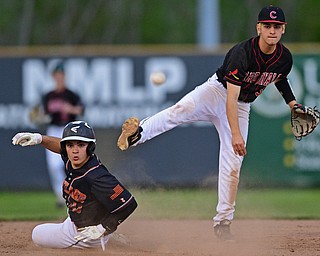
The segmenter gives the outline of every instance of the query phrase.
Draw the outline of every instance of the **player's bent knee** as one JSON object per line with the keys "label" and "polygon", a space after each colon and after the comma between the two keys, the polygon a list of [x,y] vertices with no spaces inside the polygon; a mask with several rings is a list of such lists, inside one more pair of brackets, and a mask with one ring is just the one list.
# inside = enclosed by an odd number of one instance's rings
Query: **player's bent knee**
{"label": "player's bent knee", "polygon": [[39,246],[44,246],[44,240],[43,242],[44,235],[42,231],[40,226],[37,226],[33,229],[32,234],[32,240],[34,243],[35,244]]}
{"label": "player's bent knee", "polygon": [[32,232],[32,241],[38,246],[51,248],[55,248],[57,246],[54,246],[54,241],[52,241],[52,235],[50,238],[50,233],[47,229],[46,226],[47,226],[46,224],[42,224],[35,227]]}

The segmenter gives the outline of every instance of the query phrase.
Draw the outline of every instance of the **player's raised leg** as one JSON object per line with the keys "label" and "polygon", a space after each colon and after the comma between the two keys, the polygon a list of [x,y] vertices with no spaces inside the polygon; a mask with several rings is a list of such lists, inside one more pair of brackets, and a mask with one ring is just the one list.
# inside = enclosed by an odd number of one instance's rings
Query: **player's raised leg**
{"label": "player's raised leg", "polygon": [[153,115],[143,119],[140,123],[138,118],[132,117],[126,120],[122,126],[122,131],[120,136],[119,136],[117,145],[122,150],[128,149],[128,147],[137,145],[145,142],[182,124],[191,123],[198,121],[209,121],[208,117],[211,113],[218,110],[217,106],[220,100],[220,96],[215,96],[215,90],[225,90],[220,84],[218,89],[207,82],[205,83],[197,87],[186,95],[175,104]]}
{"label": "player's raised leg", "polygon": [[[183,123],[195,121],[193,119],[194,115],[194,105],[193,100],[191,96],[187,95],[176,104],[153,115],[144,119],[140,122],[137,117],[130,117],[123,123],[122,127],[122,131],[118,139],[117,146],[122,150],[127,150],[131,146],[135,144],[139,144],[151,139]],[[143,132],[143,138],[141,137]]]}

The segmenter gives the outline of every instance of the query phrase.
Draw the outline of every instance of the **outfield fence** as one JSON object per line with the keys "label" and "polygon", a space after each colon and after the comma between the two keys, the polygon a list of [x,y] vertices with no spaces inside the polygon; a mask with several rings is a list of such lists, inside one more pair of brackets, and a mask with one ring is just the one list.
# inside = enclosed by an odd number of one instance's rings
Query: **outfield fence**
{"label": "outfield fence", "polygon": [[[54,87],[50,73],[52,67],[57,60],[63,60],[65,64],[67,84],[71,89],[79,93],[86,107],[83,119],[89,122],[96,130],[98,142],[97,153],[110,170],[124,182],[142,187],[155,186],[210,186],[216,183],[218,172],[218,159],[219,141],[215,128],[207,123],[198,123],[179,127],[140,146],[122,153],[116,146],[116,141],[120,131],[122,122],[128,117],[134,115],[141,118],[151,115],[173,104],[188,92],[211,76],[221,64],[227,47],[204,52],[192,46],[148,47],[108,47],[99,46],[95,47],[44,47],[0,49],[0,74],[3,91],[0,95],[0,116],[2,177],[0,181],[0,190],[49,189],[50,185],[46,167],[44,148],[38,147],[21,148],[11,144],[11,138],[17,132],[22,131],[45,132],[45,126],[37,126],[30,122],[29,113],[32,107],[40,103],[42,95]],[[299,187],[311,187],[320,185],[320,162],[319,158],[320,130],[316,129],[313,134],[299,141],[295,140],[290,130],[289,109],[273,85],[269,86],[252,106],[248,144],[248,154],[244,162],[242,170],[241,186],[246,187],[290,186]],[[313,46],[315,50],[303,53],[303,47],[294,46],[294,65],[289,79],[299,101],[310,106],[320,106],[320,87],[318,69],[320,62],[320,54],[319,47]],[[149,80],[149,75],[155,71],[163,71],[167,77],[166,83],[161,86],[153,86]]]}

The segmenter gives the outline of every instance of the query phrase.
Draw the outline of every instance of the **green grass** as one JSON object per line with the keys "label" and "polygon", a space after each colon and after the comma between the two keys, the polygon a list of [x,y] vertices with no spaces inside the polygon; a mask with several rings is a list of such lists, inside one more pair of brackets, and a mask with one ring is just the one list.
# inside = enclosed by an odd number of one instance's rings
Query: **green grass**
{"label": "green grass", "polygon": [[55,197],[53,193],[40,191],[41,192],[0,192],[0,220],[37,220],[60,219],[66,217],[66,209],[57,209],[55,202]]}
{"label": "green grass", "polygon": [[316,189],[282,189],[280,190],[262,190],[244,191],[239,193],[237,203],[237,216],[240,218],[261,218],[284,219],[320,219],[320,204],[318,203],[320,195],[320,190]]}
{"label": "green grass", "polygon": [[[240,190],[238,194],[235,217],[239,219],[248,218],[271,219],[320,219],[320,205],[318,202],[320,195],[320,190],[314,189],[287,189],[269,190],[271,189],[259,190],[255,189],[253,190]],[[154,190],[145,190],[131,189],[138,202],[139,206],[134,214],[134,218],[165,219],[211,219],[215,213],[215,209],[217,201],[217,194],[215,189],[187,189],[165,190],[160,189]],[[9,220],[59,220],[66,218],[66,209],[57,209],[55,205],[55,196],[50,192],[0,192],[0,220],[4,221]]]}

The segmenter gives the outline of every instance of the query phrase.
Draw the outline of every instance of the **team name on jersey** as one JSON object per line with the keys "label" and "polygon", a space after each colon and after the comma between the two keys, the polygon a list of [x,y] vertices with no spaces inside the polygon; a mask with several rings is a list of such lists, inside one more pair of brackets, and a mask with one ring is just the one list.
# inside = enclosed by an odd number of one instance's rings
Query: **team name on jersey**
{"label": "team name on jersey", "polygon": [[81,213],[84,201],[86,200],[86,195],[79,190],[78,189],[74,189],[71,184],[64,180],[63,185],[63,189],[64,193],[68,195],[67,206],[69,208],[74,212]]}
{"label": "team name on jersey", "polygon": [[266,86],[275,81],[283,74],[281,74],[270,72],[263,72],[262,74],[259,72],[252,72],[248,71],[246,74],[245,78],[242,80],[246,83],[247,83]]}

